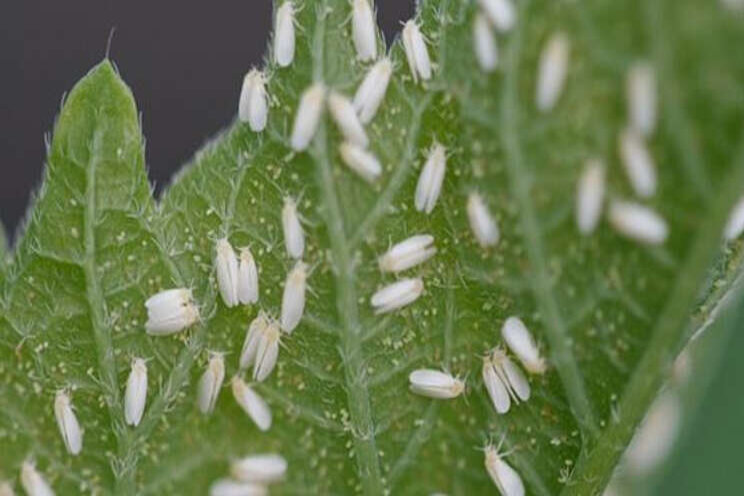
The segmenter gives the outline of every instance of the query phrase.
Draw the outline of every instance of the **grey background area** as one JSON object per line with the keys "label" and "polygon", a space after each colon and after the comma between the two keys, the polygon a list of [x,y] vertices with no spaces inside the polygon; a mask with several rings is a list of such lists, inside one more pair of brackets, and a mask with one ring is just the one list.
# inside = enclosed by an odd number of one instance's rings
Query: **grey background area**
{"label": "grey background area", "polygon": [[[28,207],[31,193],[39,186],[44,162],[44,133],[51,131],[64,92],[69,90],[79,78],[104,57],[111,28],[116,27],[110,54],[133,90],[142,116],[143,131],[148,141],[146,157],[152,182],[160,189],[203,142],[233,120],[242,76],[251,65],[260,65],[271,27],[271,0],[223,0],[212,2],[129,0],[2,0],[0,15],[0,217],[7,231],[13,233]],[[734,324],[733,339],[724,354],[720,371],[715,374],[694,422],[681,440],[679,453],[670,460],[655,493],[672,495],[715,494],[740,494],[744,473],[741,469],[744,409],[744,361],[740,360],[744,344],[744,318]],[[413,15],[413,0],[376,0],[378,18],[389,42],[399,30],[399,22]]]}
{"label": "grey background area", "polygon": [[[229,123],[235,115],[242,76],[251,66],[261,64],[271,27],[272,0],[221,0],[213,2],[130,0],[2,0],[0,13],[0,218],[11,237],[28,206],[31,193],[39,186],[45,157],[44,133],[50,132],[65,92],[105,55],[110,31],[115,27],[110,54],[133,91],[142,117],[143,131],[147,141],[146,156],[151,179],[159,189],[191,156],[203,142]],[[413,15],[413,0],[377,0],[378,17],[388,41],[392,40],[403,21]]]}

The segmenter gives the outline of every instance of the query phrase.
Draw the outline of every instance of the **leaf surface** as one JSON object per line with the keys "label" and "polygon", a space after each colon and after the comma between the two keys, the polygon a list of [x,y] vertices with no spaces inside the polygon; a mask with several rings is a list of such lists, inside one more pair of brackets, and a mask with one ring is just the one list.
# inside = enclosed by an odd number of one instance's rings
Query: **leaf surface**
{"label": "leaf surface", "polygon": [[[278,452],[289,460],[288,478],[274,490],[288,494],[477,494],[491,488],[479,448],[498,441],[532,495],[600,493],[688,334],[705,324],[742,269],[740,241],[722,247],[720,233],[744,181],[742,133],[744,61],[730,48],[742,44],[741,19],[720,8],[692,0],[648,2],[519,2],[517,28],[499,37],[500,69],[491,76],[479,72],[472,51],[473,3],[444,0],[420,2],[417,16],[436,67],[432,81],[414,84],[399,42],[390,51],[396,69],[382,107],[366,131],[385,172],[374,186],[362,181],[342,163],[337,150],[342,138],[326,114],[308,152],[291,153],[288,141],[301,92],[316,80],[351,97],[368,67],[354,60],[348,1],[307,1],[297,15],[297,54],[289,69],[267,64],[271,105],[268,128],[259,135],[237,122],[199,152],[155,205],[146,176],[143,142],[133,97],[108,60],[93,69],[69,95],[55,128],[44,184],[6,275],[0,329],[0,440],[0,477],[16,480],[21,462],[31,456],[59,493],[204,494],[215,479],[227,475],[230,460],[253,453]],[[586,159],[597,156],[606,160],[609,198],[633,198],[617,154],[617,136],[626,124],[624,78],[629,65],[643,57],[655,64],[660,88],[660,127],[648,143],[658,167],[659,192],[647,202],[669,222],[670,238],[655,249],[621,238],[604,220],[592,236],[580,236],[574,222],[575,186]],[[195,405],[196,385],[212,350],[226,353],[227,379],[234,375],[247,326],[261,308],[278,317],[286,274],[294,265],[284,250],[280,211],[286,196],[296,198],[307,240],[304,260],[310,265],[308,301],[300,327],[283,341],[277,368],[257,389],[272,406],[272,430],[262,434],[236,404],[228,387],[222,390],[214,415],[202,416]],[[499,417],[491,406],[480,379],[481,355],[501,342],[500,326],[511,314],[520,316],[538,339],[550,365],[546,375],[530,376],[532,398]],[[387,315],[376,315],[368,300],[377,289],[397,278],[380,272],[376,260],[393,243],[424,232],[434,236],[438,255],[403,275],[423,277],[425,294],[411,306]],[[260,268],[260,304],[227,309],[218,296],[213,265],[215,241],[224,236],[236,247],[249,246]],[[174,287],[192,287],[203,318],[189,330],[172,337],[146,336],[144,301],[157,291]],[[560,30],[572,41],[567,87],[553,112],[535,110],[536,69],[543,43]],[[416,211],[413,202],[417,178],[428,149],[437,141],[447,148],[447,169],[442,196],[430,216]],[[467,395],[447,402],[410,394],[406,375],[414,368],[442,368],[467,379]],[[124,424],[123,390],[134,356],[148,359],[149,389],[144,419],[135,429]],[[66,455],[52,411],[54,392],[67,387],[85,432],[81,456]],[[479,191],[499,224],[502,239],[496,248],[482,249],[471,235],[465,209],[468,193]]]}

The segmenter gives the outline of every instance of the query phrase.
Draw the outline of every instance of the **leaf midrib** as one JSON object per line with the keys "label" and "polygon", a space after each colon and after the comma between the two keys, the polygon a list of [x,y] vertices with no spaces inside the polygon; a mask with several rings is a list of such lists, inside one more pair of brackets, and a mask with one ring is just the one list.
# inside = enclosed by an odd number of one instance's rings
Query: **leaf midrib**
{"label": "leaf midrib", "polygon": [[[103,130],[97,127],[93,135],[89,159],[86,169],[85,206],[83,220],[85,253],[82,266],[86,285],[86,294],[90,309],[91,327],[97,351],[101,387],[103,391],[109,417],[120,453],[127,440],[128,434],[123,412],[123,405],[119,388],[118,377],[110,326],[106,322],[106,307],[97,272],[96,249],[97,199],[96,195],[97,179],[96,175],[100,159],[103,136]],[[118,477],[120,468],[119,463],[113,462],[112,467],[113,474]]]}
{"label": "leaf midrib", "polygon": [[[359,479],[364,494],[371,495],[383,494],[384,488],[379,457],[376,445],[375,433],[362,351],[361,327],[359,323],[354,271],[339,201],[335,185],[326,130],[325,117],[321,122],[313,143],[313,157],[316,163],[316,182],[323,193],[324,209],[335,270],[336,305],[341,321],[339,337],[349,411],[350,433],[353,440]],[[325,81],[324,61],[325,51],[325,14],[319,11],[313,37],[313,72],[316,80]]]}

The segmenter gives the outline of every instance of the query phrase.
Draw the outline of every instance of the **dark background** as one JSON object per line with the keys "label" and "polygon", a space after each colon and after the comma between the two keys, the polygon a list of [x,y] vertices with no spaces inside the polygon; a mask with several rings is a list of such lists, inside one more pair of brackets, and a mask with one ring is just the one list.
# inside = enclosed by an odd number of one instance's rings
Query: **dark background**
{"label": "dark background", "polygon": [[[146,157],[151,179],[159,190],[205,141],[229,123],[237,112],[237,102],[243,75],[253,65],[261,65],[272,23],[271,0],[220,0],[212,2],[133,0],[0,0],[0,177],[0,218],[11,237],[29,205],[31,194],[40,184],[45,156],[44,133],[51,132],[64,92],[69,91],[78,79],[105,56],[110,30],[115,27],[110,54],[133,91],[142,116],[143,131],[147,141]],[[389,42],[396,35],[401,21],[413,15],[413,0],[377,0],[378,18]]]}
{"label": "dark background", "polygon": [[[152,181],[160,189],[202,143],[234,119],[242,76],[251,66],[261,64],[271,26],[271,0],[220,0],[213,2],[168,2],[148,0],[0,0],[0,141],[0,218],[11,236],[28,207],[30,194],[39,186],[45,157],[44,133],[51,131],[64,92],[104,57],[111,28],[116,27],[110,53],[134,93],[142,115],[143,131],[148,141],[146,155]],[[740,439],[741,428],[731,430],[744,419],[744,395],[741,388],[744,368],[740,350],[744,349],[744,332],[737,332],[724,358],[722,370],[713,376],[714,387],[706,393],[695,422],[681,440],[681,448],[669,465],[656,494],[727,494],[727,483],[742,479]],[[376,0],[378,18],[389,42],[399,30],[399,23],[413,14],[413,0]],[[744,324],[743,318],[733,325],[740,329]]]}

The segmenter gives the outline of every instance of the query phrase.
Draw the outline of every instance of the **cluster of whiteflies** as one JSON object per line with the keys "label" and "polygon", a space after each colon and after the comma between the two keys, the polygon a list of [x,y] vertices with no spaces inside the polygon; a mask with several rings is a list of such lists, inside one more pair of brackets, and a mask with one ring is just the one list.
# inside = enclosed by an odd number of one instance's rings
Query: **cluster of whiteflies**
{"label": "cluster of whiteflies", "polygon": [[[632,190],[642,201],[652,198],[657,190],[657,172],[653,157],[646,143],[652,137],[657,125],[658,99],[655,70],[649,62],[641,60],[632,64],[626,74],[627,125],[618,135],[619,156]],[[567,34],[558,32],[549,37],[539,58],[535,94],[535,105],[539,112],[547,112],[553,109],[563,92],[568,73],[570,44]],[[663,217],[652,208],[639,202],[612,198],[608,208],[608,219],[611,226],[620,234],[635,241],[651,245],[659,245],[665,242],[670,230]],[[476,58],[483,71],[491,72],[498,67],[498,50],[493,30],[508,31],[514,24],[516,19],[514,7],[509,0],[479,0],[480,9],[473,22],[473,39]],[[602,159],[590,158],[586,164],[577,184],[576,205],[576,224],[581,234],[590,234],[595,230],[602,215],[606,192],[606,168]],[[733,208],[724,233],[726,240],[737,239],[744,231],[744,197]]]}
{"label": "cluster of whiteflies", "polygon": [[[483,359],[482,378],[484,386],[497,413],[506,414],[512,405],[529,400],[531,392],[528,380],[518,365],[513,362],[501,347],[496,347],[488,352]],[[517,358],[526,371],[532,374],[543,374],[548,367],[531,333],[519,317],[509,317],[504,323],[501,330],[502,338],[508,348]],[[436,399],[452,399],[461,395],[467,387],[463,380],[446,371],[431,369],[419,369],[409,373],[410,390],[417,394]],[[487,472],[503,495],[508,496],[524,495],[524,486],[519,475],[503,458],[504,454],[499,454],[500,447],[490,445],[485,448],[485,465]]]}
{"label": "cluster of whiteflies", "polygon": [[[68,390],[58,390],[55,396],[54,403],[54,411],[55,419],[66,449],[71,455],[78,455],[82,449],[84,431],[81,427],[73,407],[71,398]],[[127,381],[124,401],[124,416],[126,424],[135,426],[139,424],[144,410],[147,387],[147,367],[144,360],[136,358],[132,361],[131,371]]]}
{"label": "cluster of whiteflies", "polygon": [[[645,141],[651,138],[656,128],[658,99],[655,71],[650,62],[638,61],[631,65],[626,75],[626,87],[628,124],[618,135],[619,156],[632,190],[636,196],[643,200],[651,199],[657,191],[657,175],[655,162]],[[542,113],[553,110],[563,91],[568,74],[570,43],[567,34],[559,32],[551,36],[546,42],[539,59],[535,95],[535,107]],[[612,198],[608,208],[608,219],[611,226],[620,234],[635,241],[651,245],[660,245],[666,241],[669,231],[666,220],[652,208],[639,202]],[[498,52],[492,27],[503,32],[514,24],[514,10],[509,0],[478,0],[481,7],[473,22],[474,47],[476,58],[484,72],[492,72],[498,66]],[[586,164],[577,184],[576,205],[576,224],[582,234],[590,234],[595,230],[601,217],[606,195],[606,168],[602,159],[590,158]],[[734,207],[724,233],[726,240],[737,239],[744,231],[744,197]]]}
{"label": "cluster of whiteflies", "polygon": [[[358,60],[372,63],[352,99],[315,81],[301,94],[288,144],[297,153],[309,149],[326,107],[343,139],[337,150],[343,162],[362,179],[373,184],[383,174],[383,166],[369,149],[370,141],[364,126],[373,120],[384,99],[394,69],[388,57],[378,58],[378,35],[371,0],[352,0],[352,37]],[[308,268],[304,261],[305,237],[295,199],[287,196],[280,216],[287,255],[296,262],[286,277],[278,321],[261,309],[250,323],[239,358],[239,373],[230,380],[234,399],[262,432],[271,429],[272,417],[270,407],[242,376],[249,368],[252,381],[260,383],[269,377],[277,362],[282,334],[292,335],[304,313]],[[636,62],[627,73],[628,126],[619,133],[619,155],[634,194],[647,201],[657,190],[656,167],[646,143],[657,127],[657,92],[654,68],[647,62]],[[237,254],[227,238],[216,240],[215,271],[219,292],[226,307],[256,304],[259,299],[259,271],[250,249],[245,247]],[[531,392],[528,378],[500,345],[483,356],[482,380],[496,413],[507,414],[512,406],[529,400]],[[284,478],[288,463],[277,454],[251,456],[232,462],[229,478],[217,480],[209,489],[212,496],[266,494],[268,485]],[[518,21],[512,0],[478,0],[479,7],[473,21],[473,41],[476,61],[487,74],[498,68],[497,33],[505,35]],[[200,321],[199,309],[189,288],[161,290],[145,302],[147,312],[146,333],[163,337],[183,330]],[[563,91],[568,71],[570,43],[566,33],[556,33],[548,39],[539,58],[534,106],[543,113],[553,110]],[[639,242],[655,245],[665,242],[669,230],[663,218],[649,207],[634,201],[611,200],[607,219],[616,232]],[[606,190],[606,167],[601,159],[589,159],[579,180],[576,198],[576,223],[581,234],[593,233],[601,218]],[[447,165],[447,148],[434,140],[419,174],[413,201],[414,210],[427,215],[434,211],[443,188]],[[399,275],[427,261],[437,253],[433,235],[417,233],[390,247],[378,260],[380,271]],[[244,77],[237,116],[255,132],[262,132],[267,124],[270,105],[265,72],[253,69]],[[512,316],[504,322],[501,332],[506,347],[529,374],[542,374],[548,368],[532,335],[522,320]],[[466,390],[465,381],[442,370],[419,369],[409,373],[410,391],[434,399],[454,399]],[[413,83],[430,81],[434,70],[425,39],[415,19],[404,23],[401,39]],[[499,244],[500,230],[484,196],[472,190],[466,199],[466,214],[473,236],[483,250]],[[415,302],[425,290],[422,277],[409,277],[388,284],[372,295],[370,302],[376,313],[392,312]],[[124,419],[127,425],[138,426],[145,411],[148,383],[147,360],[133,357],[124,395]],[[295,58],[295,5],[287,0],[276,10],[273,59],[278,68],[288,67]],[[54,398],[54,413],[66,450],[74,456],[81,452],[84,432],[74,411],[68,390],[59,390]],[[213,351],[197,386],[197,405],[202,414],[212,413],[225,379],[224,354]],[[504,461],[498,447],[490,445],[485,448],[485,469],[504,496],[524,495],[523,482],[515,470]],[[48,496],[54,492],[30,460],[22,465],[21,482],[28,494]],[[744,230],[744,197],[735,205],[725,231],[726,240],[736,239]]]}
{"label": "cluster of whiteflies", "polygon": [[[633,64],[626,76],[628,124],[619,134],[618,141],[620,159],[634,194],[642,199],[650,199],[657,192],[657,176],[655,162],[645,142],[655,131],[657,116],[657,93],[654,69],[649,63],[641,61]],[[656,245],[662,244],[667,239],[669,230],[666,222],[653,208],[636,201],[613,199],[608,207],[608,219],[611,226],[619,233],[628,238],[645,244]],[[606,171],[602,160],[594,158],[587,161],[577,187],[576,220],[579,231],[583,234],[588,234],[594,231],[601,217],[606,189],[605,183]]]}
{"label": "cluster of whiteflies", "polygon": [[[502,348],[498,347],[488,352],[483,361],[483,380],[497,412],[502,414],[508,412],[510,407],[510,396],[515,403],[528,400],[530,396],[530,387],[526,378],[519,368],[511,360]],[[502,338],[511,352],[515,355],[526,370],[532,374],[542,374],[547,370],[547,366],[532,335],[523,322],[517,317],[508,317],[502,328]],[[449,373],[431,369],[420,369],[412,372],[409,376],[410,387],[413,392],[436,399],[450,399],[455,398],[465,391],[465,382]],[[492,392],[498,390],[498,395]]]}

